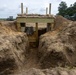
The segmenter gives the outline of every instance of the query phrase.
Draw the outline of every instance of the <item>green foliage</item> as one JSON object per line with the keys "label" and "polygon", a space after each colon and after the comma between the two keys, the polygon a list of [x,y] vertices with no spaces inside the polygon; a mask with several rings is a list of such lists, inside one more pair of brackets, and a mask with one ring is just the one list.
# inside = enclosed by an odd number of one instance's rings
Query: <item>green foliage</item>
{"label": "green foliage", "polygon": [[76,7],[76,1],[73,5],[73,7]]}
{"label": "green foliage", "polygon": [[72,3],[68,8],[66,2],[64,2],[62,1],[59,5],[58,10],[58,12],[59,10],[58,15],[62,15],[64,17],[67,15],[71,17],[72,15],[73,17],[72,18],[76,19],[76,1],[73,5]]}
{"label": "green foliage", "polygon": [[66,14],[67,4],[66,3],[62,1],[59,5],[58,10],[59,11],[58,15],[60,15],[64,16]]}

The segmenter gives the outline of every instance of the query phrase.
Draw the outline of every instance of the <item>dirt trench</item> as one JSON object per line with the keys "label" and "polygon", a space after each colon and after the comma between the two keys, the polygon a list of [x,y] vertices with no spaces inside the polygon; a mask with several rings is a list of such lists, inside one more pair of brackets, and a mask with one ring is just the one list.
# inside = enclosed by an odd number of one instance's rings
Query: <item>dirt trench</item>
{"label": "dirt trench", "polygon": [[[2,56],[4,61],[4,57],[6,60],[6,58],[7,54],[8,56],[7,58],[10,57],[12,58],[13,57],[16,62],[15,65],[17,65],[18,69],[15,67],[12,69],[8,67],[10,66],[6,66],[6,69],[0,72],[1,75],[12,75],[10,74],[17,75],[76,75],[76,68],[73,67],[76,67],[76,62],[74,57],[76,56],[76,23],[74,22],[70,22],[65,19],[64,18],[60,16],[60,17],[55,18],[57,19],[56,22],[57,20],[56,26],[54,31],[46,33],[43,35],[39,34],[40,37],[39,42],[39,47],[35,48],[29,47],[28,44],[28,40],[26,34],[22,33],[20,33],[14,30],[15,32],[9,30],[2,27],[4,29],[0,32],[1,34],[0,38],[2,39],[2,43],[3,41],[2,37],[3,39],[4,37],[4,41],[7,40],[3,45],[1,45],[2,47],[2,52],[0,52],[1,53],[4,53],[1,55],[5,55],[3,56]],[[6,63],[10,62],[7,59],[7,61],[3,63],[5,68],[5,64],[4,63],[8,64]],[[5,50],[5,54],[3,51],[3,50]],[[8,35],[8,36],[7,37],[4,35]],[[12,64],[13,66],[13,63],[9,64],[11,65]],[[16,57],[13,56],[16,55]],[[13,31],[12,27],[11,28]],[[3,47],[4,44],[4,49]],[[58,26],[57,24],[58,22]],[[6,27],[8,27],[7,25]],[[10,33],[8,32],[10,31]],[[7,34],[11,34],[9,35]],[[11,62],[13,62],[12,60]]]}
{"label": "dirt trench", "polygon": [[25,68],[26,70],[32,68],[40,68],[40,66],[38,64],[39,60],[38,59],[38,48],[30,48],[27,54],[27,58],[25,64]]}

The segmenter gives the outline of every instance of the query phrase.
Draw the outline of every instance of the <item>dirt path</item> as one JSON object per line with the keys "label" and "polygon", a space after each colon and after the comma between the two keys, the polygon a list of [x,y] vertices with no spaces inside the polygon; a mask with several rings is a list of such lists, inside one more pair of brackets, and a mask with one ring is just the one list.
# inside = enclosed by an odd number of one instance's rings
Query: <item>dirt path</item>
{"label": "dirt path", "polygon": [[30,69],[33,68],[39,69],[40,67],[38,64],[39,60],[38,62],[38,58],[37,54],[38,48],[30,48],[28,53],[26,57],[26,60],[24,64],[24,67],[23,67],[18,70],[13,73],[18,75],[21,74]]}
{"label": "dirt path", "polygon": [[38,61],[37,52],[38,49],[36,48],[30,48],[30,52],[27,57],[27,61],[25,63],[25,69],[35,68],[39,68],[39,66],[37,66]]}

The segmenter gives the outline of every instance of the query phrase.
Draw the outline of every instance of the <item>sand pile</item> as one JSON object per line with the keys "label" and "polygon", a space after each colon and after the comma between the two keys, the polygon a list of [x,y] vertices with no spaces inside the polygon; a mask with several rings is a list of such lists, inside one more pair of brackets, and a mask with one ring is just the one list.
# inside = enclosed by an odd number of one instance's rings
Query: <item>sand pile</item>
{"label": "sand pile", "polygon": [[0,25],[0,75],[3,75],[1,74],[5,72],[5,75],[7,71],[8,72],[11,70],[22,67],[24,65],[26,56],[26,52],[28,49],[28,39],[26,34],[24,33],[16,32],[12,30],[8,27],[1,24]]}
{"label": "sand pile", "polygon": [[1,21],[1,24],[6,26],[10,28],[11,30],[16,31],[17,31],[17,28],[16,21]]}
{"label": "sand pile", "polygon": [[56,16],[55,20],[55,24],[54,31],[56,29],[57,30],[61,30],[67,26],[70,22],[73,22],[69,20],[66,20],[68,19],[61,17],[63,16]]}
{"label": "sand pile", "polygon": [[[45,34],[40,37],[39,49],[39,53],[40,57],[39,56],[40,60],[40,64],[42,67],[43,68],[47,68],[59,66],[65,67],[66,66],[76,66],[76,23],[71,21],[69,21],[62,17],[56,17],[60,19],[56,20],[61,22],[57,22],[60,23],[58,27],[61,27],[59,28],[56,27],[56,30],[55,30],[51,32],[49,32]],[[65,23],[67,24],[64,24]]]}
{"label": "sand pile", "polygon": [[67,68],[56,67],[56,68],[45,69],[41,70],[43,69],[37,69],[33,68],[26,71],[21,72],[23,73],[19,73],[16,75],[76,75],[76,68],[71,69],[69,68],[65,69]]}

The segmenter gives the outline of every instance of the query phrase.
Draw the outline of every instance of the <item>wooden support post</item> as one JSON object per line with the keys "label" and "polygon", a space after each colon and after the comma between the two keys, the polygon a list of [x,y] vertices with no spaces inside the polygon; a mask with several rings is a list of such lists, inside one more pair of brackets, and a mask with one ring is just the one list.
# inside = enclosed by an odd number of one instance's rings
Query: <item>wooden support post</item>
{"label": "wooden support post", "polygon": [[23,14],[23,3],[21,3],[21,14]]}
{"label": "wooden support post", "polygon": [[48,13],[48,7],[46,7],[46,16]]}
{"label": "wooden support post", "polygon": [[52,23],[51,26],[51,30],[55,29],[54,28],[54,23]]}
{"label": "wooden support post", "polygon": [[51,15],[51,2],[49,5],[49,15]]}
{"label": "wooden support post", "polygon": [[26,22],[25,24],[25,32],[26,30]]}
{"label": "wooden support post", "polygon": [[20,23],[17,22],[17,30],[20,31],[21,31],[21,28]]}
{"label": "wooden support post", "polygon": [[36,23],[36,39],[38,42],[38,23]]}
{"label": "wooden support post", "polygon": [[26,6],[26,14],[28,14],[28,8]]}
{"label": "wooden support post", "polygon": [[38,23],[36,23],[36,46],[38,46]]}
{"label": "wooden support post", "polygon": [[47,23],[47,32],[50,31],[51,31],[51,23]]}

